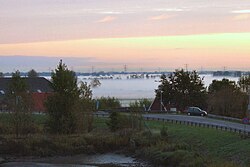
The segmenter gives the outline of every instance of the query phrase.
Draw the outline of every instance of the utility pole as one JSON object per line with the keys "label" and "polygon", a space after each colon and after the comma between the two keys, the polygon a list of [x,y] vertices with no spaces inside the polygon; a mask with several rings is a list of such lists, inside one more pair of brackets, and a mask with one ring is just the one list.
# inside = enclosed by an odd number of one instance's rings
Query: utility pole
{"label": "utility pole", "polygon": [[125,63],[124,67],[124,71],[126,74],[127,70],[127,65]]}
{"label": "utility pole", "polygon": [[92,66],[91,69],[92,76],[93,76],[94,70],[94,66]]}
{"label": "utility pole", "polygon": [[247,115],[249,119],[250,115],[250,86],[248,84],[247,88],[248,98],[249,96],[248,104]]}
{"label": "utility pole", "polygon": [[188,64],[185,64],[185,68],[187,72],[188,70]]}

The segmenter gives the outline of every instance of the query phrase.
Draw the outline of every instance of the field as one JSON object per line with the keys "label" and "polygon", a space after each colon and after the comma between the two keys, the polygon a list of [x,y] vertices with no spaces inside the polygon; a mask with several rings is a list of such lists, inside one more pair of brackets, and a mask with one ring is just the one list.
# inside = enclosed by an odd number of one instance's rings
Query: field
{"label": "field", "polygon": [[[29,139],[22,138],[18,140],[14,139],[11,135],[0,134],[0,139],[11,145],[16,147],[3,147],[9,152],[10,156],[14,152],[18,153],[18,155],[26,155],[47,156],[71,154],[104,152],[118,150],[123,150],[131,146],[131,139],[132,139],[136,147],[128,150],[130,154],[134,154],[142,159],[144,158],[151,161],[156,164],[187,166],[195,166],[199,165],[206,166],[249,166],[250,162],[250,139],[242,136],[238,134],[199,127],[194,127],[154,121],[145,121],[145,125],[144,132],[138,132],[131,134],[125,135],[121,132],[117,133],[111,133],[108,128],[106,123],[109,118],[94,118],[93,130],[91,133],[79,135],[64,136],[40,134],[36,134],[29,136]],[[35,123],[40,127],[44,126],[46,119],[46,115],[33,115]],[[0,117],[1,124],[9,123],[9,114],[1,114]],[[165,128],[165,136],[162,135],[162,129]],[[20,148],[19,150],[15,149]]]}

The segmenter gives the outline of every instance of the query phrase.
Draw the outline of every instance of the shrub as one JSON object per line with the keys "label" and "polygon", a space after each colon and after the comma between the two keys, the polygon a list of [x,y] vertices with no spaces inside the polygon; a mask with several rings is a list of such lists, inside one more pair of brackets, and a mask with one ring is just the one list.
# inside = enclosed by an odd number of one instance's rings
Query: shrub
{"label": "shrub", "polygon": [[113,111],[110,115],[110,119],[107,123],[108,126],[111,131],[114,131],[112,132],[119,130],[117,129],[122,129],[122,126],[124,126],[123,124],[125,121],[124,115],[123,118],[120,113]]}
{"label": "shrub", "polygon": [[110,110],[115,109],[121,107],[120,101],[117,99],[113,97],[102,97],[98,99],[97,99],[98,109],[103,110]]}
{"label": "shrub", "polygon": [[166,126],[164,124],[163,127],[162,127],[160,132],[161,136],[161,137],[166,138],[168,137],[168,130]]}

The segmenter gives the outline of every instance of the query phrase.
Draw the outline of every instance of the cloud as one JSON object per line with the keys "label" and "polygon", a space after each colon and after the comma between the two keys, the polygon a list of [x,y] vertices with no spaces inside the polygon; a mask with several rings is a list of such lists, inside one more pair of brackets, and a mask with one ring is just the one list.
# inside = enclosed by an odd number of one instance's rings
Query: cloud
{"label": "cloud", "polygon": [[166,12],[178,12],[187,11],[187,9],[175,8],[155,8],[157,9],[152,9],[152,11]]}
{"label": "cloud", "polygon": [[99,14],[111,14],[115,15],[124,14],[124,12],[118,11],[102,11],[98,12],[95,13]]}
{"label": "cloud", "polygon": [[231,13],[245,14],[250,14],[250,9],[246,9],[248,10],[240,10],[232,11]]}
{"label": "cloud", "polygon": [[161,14],[162,15],[153,16],[148,18],[148,20],[163,20],[168,19],[173,17],[175,16],[171,15]]}
{"label": "cloud", "polygon": [[111,22],[117,19],[117,17],[111,16],[107,16],[95,22],[100,23],[106,23]]}
{"label": "cloud", "polygon": [[233,20],[246,20],[250,19],[250,14],[240,14],[235,16],[234,15]]}

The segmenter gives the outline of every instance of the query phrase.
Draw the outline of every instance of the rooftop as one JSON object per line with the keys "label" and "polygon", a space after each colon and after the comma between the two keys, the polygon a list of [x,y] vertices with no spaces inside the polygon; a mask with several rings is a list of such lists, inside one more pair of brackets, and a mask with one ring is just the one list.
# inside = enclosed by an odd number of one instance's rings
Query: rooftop
{"label": "rooftop", "polygon": [[[50,85],[50,81],[49,81],[43,77],[37,77],[33,78],[23,77],[24,80],[27,85],[27,88],[29,92],[35,92],[42,93],[49,92],[53,92],[53,90]],[[0,78],[0,93],[2,94],[6,94],[4,93],[8,92],[10,83],[12,78]]]}

